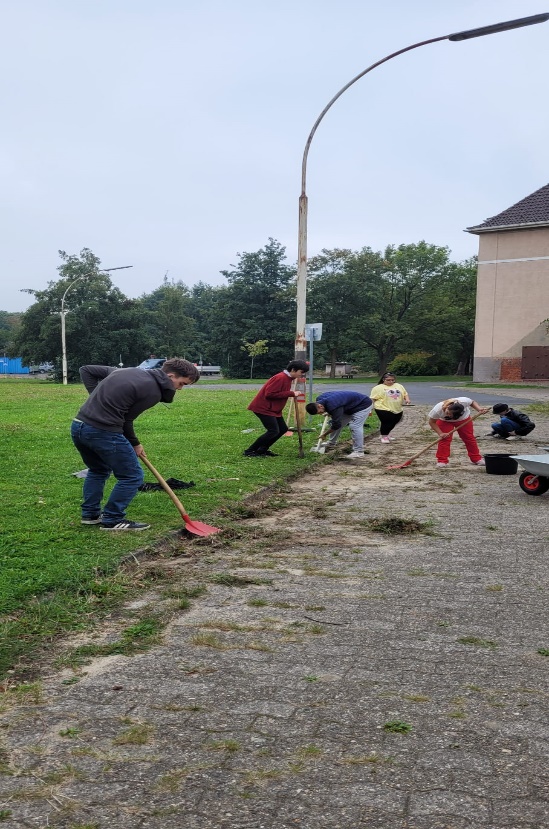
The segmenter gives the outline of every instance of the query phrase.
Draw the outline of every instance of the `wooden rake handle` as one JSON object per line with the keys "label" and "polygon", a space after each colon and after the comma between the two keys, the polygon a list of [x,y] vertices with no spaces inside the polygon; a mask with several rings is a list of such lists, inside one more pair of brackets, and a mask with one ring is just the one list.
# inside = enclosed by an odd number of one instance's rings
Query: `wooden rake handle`
{"label": "wooden rake handle", "polygon": [[140,455],[140,459],[151,472],[167,493],[177,508],[185,522],[189,521],[190,519],[184,507],[181,502],[167,483],[146,456]]}

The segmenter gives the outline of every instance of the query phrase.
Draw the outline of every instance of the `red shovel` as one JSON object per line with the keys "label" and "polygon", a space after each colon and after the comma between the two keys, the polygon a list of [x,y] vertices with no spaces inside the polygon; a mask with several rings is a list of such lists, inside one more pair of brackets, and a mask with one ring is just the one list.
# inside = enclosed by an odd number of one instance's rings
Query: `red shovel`
{"label": "red shovel", "polygon": [[140,460],[144,463],[168,494],[180,513],[185,523],[185,529],[192,534],[203,537],[220,532],[220,529],[197,521],[193,521],[186,512],[182,504],[170,487],[160,474],[146,457],[140,455]]}
{"label": "red shovel", "polygon": [[[425,447],[410,459],[401,464],[387,466],[387,469],[401,469],[409,466],[416,459],[438,443],[441,439],[441,437],[436,437],[438,438]],[[457,426],[449,432],[445,434],[445,437],[452,434],[460,429],[465,424],[474,420],[486,412],[478,412],[477,414],[463,421]]]}

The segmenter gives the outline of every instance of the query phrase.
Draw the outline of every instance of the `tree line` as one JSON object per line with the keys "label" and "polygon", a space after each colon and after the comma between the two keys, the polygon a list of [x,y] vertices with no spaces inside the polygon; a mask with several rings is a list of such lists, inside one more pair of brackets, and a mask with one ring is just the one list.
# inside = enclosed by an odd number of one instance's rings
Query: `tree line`
{"label": "tree line", "polygon": [[[59,278],[50,282],[44,290],[25,289],[36,301],[22,314],[0,313],[0,333],[8,356],[21,356],[26,364],[53,361],[58,377],[61,369],[60,313],[62,296],[70,285],[65,302],[66,336],[69,380],[78,380],[78,366],[88,363],[133,366],[149,356],[182,356],[196,363],[221,365],[225,377],[249,377],[251,365],[255,376],[266,376],[280,370],[293,355],[295,332],[295,267],[288,264],[284,247],[273,238],[257,252],[238,254],[237,264],[222,272],[228,284],[216,287],[200,282],[189,288],[183,282],[165,279],[154,291],[131,300],[115,287],[109,274],[101,271],[100,261],[88,248],[73,256],[60,250]],[[402,374],[465,374],[472,369],[476,276],[476,261],[451,262],[449,249],[424,242],[389,246],[382,252],[365,247],[357,251],[345,249],[325,250],[308,261],[307,314],[309,322],[323,322],[323,341],[314,344],[316,368],[338,361],[350,362],[364,371],[385,371],[388,366]]]}

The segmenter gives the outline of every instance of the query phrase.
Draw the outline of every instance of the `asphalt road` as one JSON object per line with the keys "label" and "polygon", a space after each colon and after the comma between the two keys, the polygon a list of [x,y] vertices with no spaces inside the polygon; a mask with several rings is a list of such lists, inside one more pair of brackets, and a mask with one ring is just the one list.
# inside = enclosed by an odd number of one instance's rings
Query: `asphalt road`
{"label": "asphalt road", "polygon": [[[495,402],[503,400],[513,406],[524,405],[532,402],[532,398],[516,394],[511,391],[499,390],[497,395],[480,391],[449,382],[443,383],[432,382],[404,383],[413,403],[420,405],[433,405],[451,396],[460,396],[471,397],[480,404],[491,405]],[[332,383],[313,384],[313,397],[325,391],[339,390],[343,388],[368,394],[374,385],[370,382],[366,383],[342,383],[336,381]],[[241,384],[237,383],[220,385],[216,384],[209,385],[205,382],[199,385],[199,389],[223,390],[247,390],[251,392],[260,388],[262,384]],[[543,394],[540,399],[545,399],[547,395]],[[307,399],[309,394],[307,385]]]}

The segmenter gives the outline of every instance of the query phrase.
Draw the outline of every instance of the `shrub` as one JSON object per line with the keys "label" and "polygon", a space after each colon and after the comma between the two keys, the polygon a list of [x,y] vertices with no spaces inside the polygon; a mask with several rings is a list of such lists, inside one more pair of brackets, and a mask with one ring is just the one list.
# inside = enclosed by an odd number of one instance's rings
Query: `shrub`
{"label": "shrub", "polygon": [[437,374],[437,368],[432,364],[431,359],[434,355],[431,353],[423,351],[413,351],[415,352],[404,353],[396,356],[389,365],[388,369],[398,375],[405,376],[412,376],[433,375]]}

